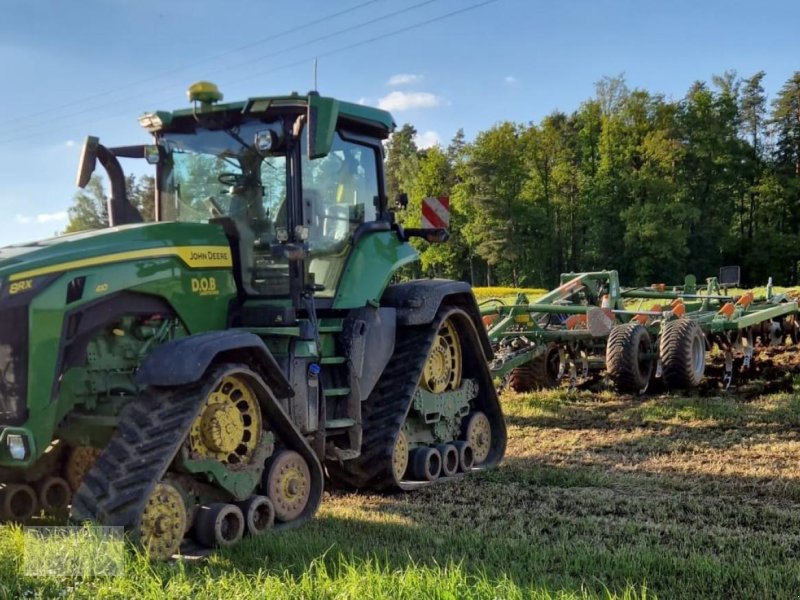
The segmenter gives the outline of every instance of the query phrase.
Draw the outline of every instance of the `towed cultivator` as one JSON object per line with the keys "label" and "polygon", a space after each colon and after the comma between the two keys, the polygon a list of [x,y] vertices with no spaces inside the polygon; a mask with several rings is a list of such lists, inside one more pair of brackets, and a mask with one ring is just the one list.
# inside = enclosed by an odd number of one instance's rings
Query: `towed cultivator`
{"label": "towed cultivator", "polygon": [[757,298],[751,291],[735,296],[727,293],[716,278],[708,278],[705,286],[698,288],[694,276],[687,276],[684,285],[670,288],[660,283],[644,288],[620,288],[617,271],[608,271],[564,274],[559,287],[532,303],[521,293],[511,305],[498,300],[486,301],[481,311],[496,353],[491,368],[493,375],[516,391],[552,387],[567,376],[571,386],[604,369],[614,388],[624,393],[643,393],[654,379],[661,379],[667,389],[689,389],[699,385],[704,376],[707,352],[717,345],[724,356],[725,367],[722,385],[729,387],[734,377],[734,364],[741,361],[741,371],[746,372],[752,364],[755,344],[775,346],[799,341],[798,303],[781,294],[774,294],[769,285],[765,297]]}

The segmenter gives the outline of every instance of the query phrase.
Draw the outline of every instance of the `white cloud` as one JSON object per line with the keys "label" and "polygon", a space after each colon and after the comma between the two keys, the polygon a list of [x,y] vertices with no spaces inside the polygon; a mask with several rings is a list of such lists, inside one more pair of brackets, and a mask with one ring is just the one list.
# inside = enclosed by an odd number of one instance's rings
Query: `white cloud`
{"label": "white cloud", "polygon": [[34,216],[30,216],[19,214],[16,215],[16,221],[21,224],[29,224],[34,222],[39,223],[47,223],[65,221],[68,219],[67,211],[58,211],[60,212],[48,213],[41,213]]}
{"label": "white cloud", "polygon": [[439,144],[441,140],[440,136],[437,132],[433,131],[426,131],[422,133],[418,133],[415,137],[415,142],[418,148],[423,149],[429,148]]}
{"label": "white cloud", "polygon": [[518,83],[519,81],[517,78],[512,75],[508,75],[504,78],[504,82],[509,85],[514,85]]}
{"label": "white cloud", "polygon": [[365,97],[360,97],[356,102],[357,104],[362,105],[367,105],[369,104],[369,100]]}
{"label": "white cloud", "polygon": [[63,221],[67,220],[68,216],[67,211],[59,211],[61,212],[49,213],[43,213],[36,215],[36,221],[39,223],[43,223]]}
{"label": "white cloud", "polygon": [[70,139],[65,142],[66,147],[71,148],[75,146],[75,141]]}
{"label": "white cloud", "polygon": [[387,85],[392,86],[397,86],[408,85],[420,82],[423,78],[423,75],[414,74],[410,74],[404,73],[402,74],[398,74],[391,76],[387,82]]}
{"label": "white cloud", "polygon": [[401,111],[419,108],[430,108],[440,106],[443,102],[441,98],[431,93],[425,92],[408,92],[394,91],[385,96],[378,101],[378,107],[385,110],[392,111]]}

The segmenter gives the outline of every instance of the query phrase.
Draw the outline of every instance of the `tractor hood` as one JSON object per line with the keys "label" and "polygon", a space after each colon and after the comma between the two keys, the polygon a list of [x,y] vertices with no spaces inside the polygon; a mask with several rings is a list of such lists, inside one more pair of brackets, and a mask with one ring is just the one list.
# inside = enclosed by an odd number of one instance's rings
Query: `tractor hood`
{"label": "tractor hood", "polygon": [[193,247],[201,246],[205,249],[212,247],[226,256],[223,260],[230,261],[230,253],[226,250],[228,242],[220,226],[214,224],[184,223],[171,222],[129,225],[66,235],[35,242],[0,248],[0,286],[5,279],[15,280],[33,278],[88,266],[168,255],[190,257]]}

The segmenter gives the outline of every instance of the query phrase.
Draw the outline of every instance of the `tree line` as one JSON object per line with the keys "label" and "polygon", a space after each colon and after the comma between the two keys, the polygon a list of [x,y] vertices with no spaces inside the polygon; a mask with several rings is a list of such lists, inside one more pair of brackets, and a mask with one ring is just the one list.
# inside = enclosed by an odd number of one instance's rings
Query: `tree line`
{"label": "tree line", "polygon": [[797,284],[800,234],[800,71],[793,75],[769,104],[762,84],[764,71],[743,79],[730,72],[706,82],[694,82],[683,99],[674,100],[640,89],[629,89],[623,77],[605,78],[596,85],[596,94],[572,113],[554,112],[537,123],[501,122],[481,132],[468,144],[460,130],[448,146],[421,150],[414,145],[415,129],[410,123],[400,127],[386,146],[387,191],[391,199],[402,190],[410,195],[409,209],[398,218],[410,226],[419,225],[419,204],[424,196],[450,196],[452,237],[448,245],[421,246],[421,274],[469,280],[475,285],[554,286],[561,272],[618,269],[624,284],[679,283],[688,272],[702,278],[715,275],[722,265],[741,265],[743,284],[763,284],[770,275],[777,284]]}
{"label": "tree line", "polygon": [[[387,142],[385,164],[387,196],[393,200],[403,191],[411,198],[407,209],[397,212],[397,220],[408,226],[420,226],[420,200],[427,196],[450,196],[452,237],[447,244],[431,245],[415,240],[422,257],[412,275],[456,278],[477,284],[552,288],[561,272],[618,269],[624,284],[679,283],[688,272],[702,278],[716,274],[722,265],[741,265],[744,285],[759,285],[772,275],[776,284],[797,285],[800,280],[800,70],[793,75],[770,103],[763,88],[764,71],[742,78],[731,72],[713,77],[711,82],[695,82],[682,99],[674,100],[640,89],[629,89],[623,77],[607,77],[597,83],[595,95],[569,114],[557,110],[537,123],[499,122],[468,142],[461,129],[446,147],[417,148],[414,126],[405,123]],[[87,190],[78,193],[70,210],[67,232],[106,226],[106,195],[101,180],[94,177]],[[152,220],[154,183],[152,177],[127,177],[129,197]]]}

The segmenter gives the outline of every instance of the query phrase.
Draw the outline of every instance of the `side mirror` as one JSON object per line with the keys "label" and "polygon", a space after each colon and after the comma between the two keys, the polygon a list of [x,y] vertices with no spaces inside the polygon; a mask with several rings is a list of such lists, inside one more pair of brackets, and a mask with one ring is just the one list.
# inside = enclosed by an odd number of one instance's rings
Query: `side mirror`
{"label": "side mirror", "polygon": [[325,156],[330,152],[339,110],[339,102],[328,97],[321,97],[317,92],[310,92],[307,101],[307,116],[306,123],[308,158],[312,160]]}
{"label": "side mirror", "polygon": [[95,169],[97,160],[97,149],[99,145],[99,138],[92,136],[88,136],[85,141],[82,149],[77,176],[77,183],[78,187],[83,188],[87,185]]}
{"label": "side mirror", "polygon": [[407,193],[401,193],[396,196],[395,202],[395,207],[399,210],[403,210],[407,209],[409,201]]}

